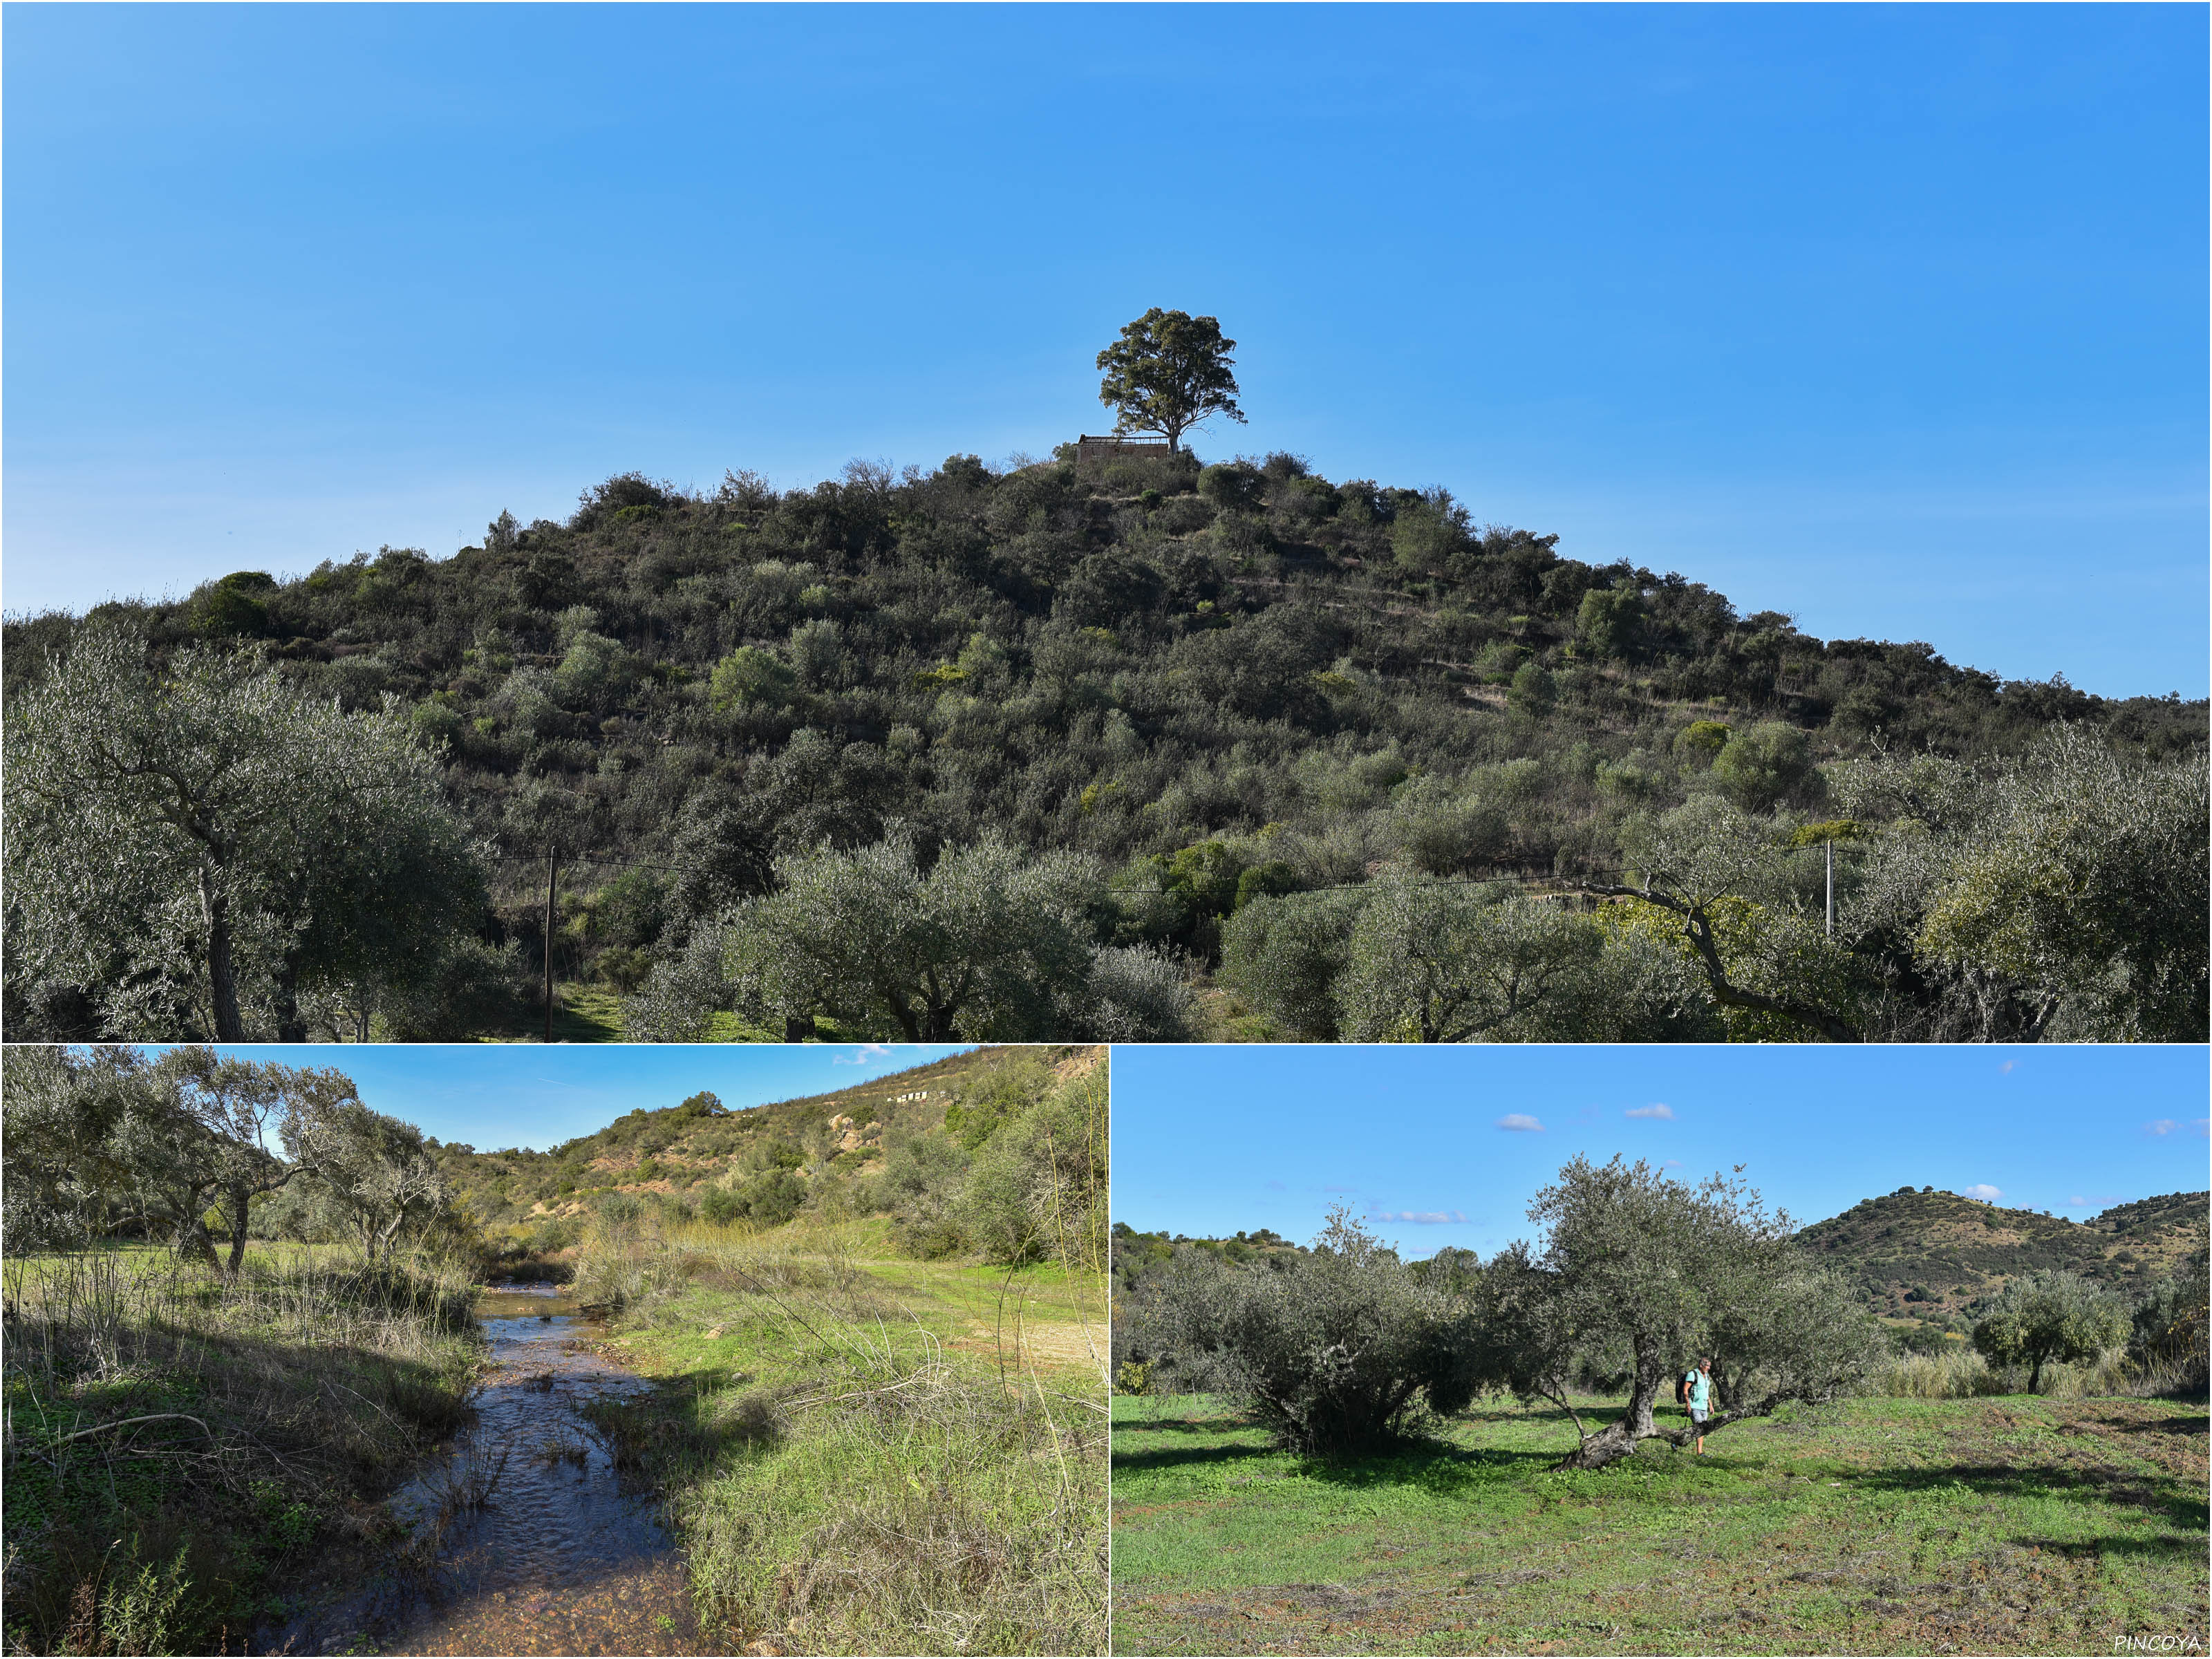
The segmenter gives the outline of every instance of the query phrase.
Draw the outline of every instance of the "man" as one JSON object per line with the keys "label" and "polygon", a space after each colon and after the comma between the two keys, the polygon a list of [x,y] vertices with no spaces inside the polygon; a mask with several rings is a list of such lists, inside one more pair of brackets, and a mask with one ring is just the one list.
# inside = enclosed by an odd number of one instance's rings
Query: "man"
{"label": "man", "polygon": [[1697,1367],[1685,1374],[1684,1399],[1696,1430],[1695,1451],[1701,1455],[1704,1449],[1705,1428],[1709,1414],[1711,1357],[1700,1358]]}

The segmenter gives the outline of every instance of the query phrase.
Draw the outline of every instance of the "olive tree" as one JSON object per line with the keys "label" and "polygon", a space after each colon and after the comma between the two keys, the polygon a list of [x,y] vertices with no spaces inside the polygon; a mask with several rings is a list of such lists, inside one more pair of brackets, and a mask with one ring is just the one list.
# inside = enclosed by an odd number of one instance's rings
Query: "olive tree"
{"label": "olive tree", "polygon": [[1706,991],[1742,1037],[1766,1038],[1816,1036],[1838,1042],[1864,1040],[1865,971],[1843,945],[1827,936],[1814,909],[1809,880],[1816,860],[1808,849],[1793,846],[1783,827],[1752,817],[1717,796],[1704,795],[1664,814],[1628,826],[1623,836],[1638,878],[1626,882],[1583,882],[1585,890],[1634,900],[1648,908],[1647,931],[1672,940],[1704,977]]}
{"label": "olive tree", "polygon": [[777,890],[738,902],[715,927],[697,930],[682,957],[658,965],[643,994],[625,1010],[631,1035],[690,1040],[725,1000],[796,1040],[811,1034],[815,1014],[826,1014],[859,1030],[917,1041],[1031,1039],[1085,1034],[1094,1025],[1115,1034],[1179,1036],[1188,1028],[1189,994],[1146,953],[1099,949],[1091,918],[1103,891],[1096,864],[1075,854],[1029,855],[996,839],[943,850],[925,870],[911,836],[902,831],[849,853],[826,846],[776,860]]}
{"label": "olive tree", "polygon": [[1595,1165],[1578,1154],[1531,1203],[1528,1216],[1545,1231],[1540,1249],[1513,1252],[1497,1288],[1498,1304],[1514,1316],[1501,1332],[1520,1336],[1521,1354],[1505,1367],[1523,1393],[1545,1394],[1566,1406],[1565,1378],[1574,1358],[1600,1358],[1628,1371],[1629,1397],[1618,1419],[1592,1430],[1574,1416],[1580,1443],[1559,1468],[1601,1468],[1654,1437],[1680,1444],[1687,1431],[1660,1429],[1652,1411],[1670,1374],[1704,1354],[1721,1361],[1735,1383],[1705,1431],[1771,1413],[1787,1401],[1823,1401],[1851,1391],[1884,1350],[1878,1328],[1842,1286],[1812,1272],[1790,1240],[1794,1228],[1785,1212],[1770,1212],[1740,1177],[1716,1175],[1693,1188],[1642,1160]]}
{"label": "olive tree", "polygon": [[2133,1311],[2130,1352],[2141,1363],[2162,1374],[2161,1382],[2169,1388],[2203,1392],[2208,1359],[2208,1335],[2212,1335],[2212,1294],[2208,1294],[2208,1237],[2206,1222],[2201,1215],[2179,1272],[2156,1281]]}
{"label": "olive tree", "polygon": [[321,1175],[314,1163],[283,1157],[277,1148],[301,1119],[328,1112],[354,1098],[354,1084],[340,1073],[220,1055],[204,1046],[179,1047],[152,1059],[133,1048],[106,1046],[81,1050],[58,1047],[9,1048],[5,1074],[8,1226],[11,1248],[77,1242],[127,1223],[164,1236],[179,1255],[214,1261],[208,1218],[216,1217],[230,1247],[222,1269],[234,1275],[242,1265],[253,1201]]}
{"label": "olive tree", "polygon": [[2092,1041],[2204,1041],[2208,1033],[2208,987],[2212,985],[2212,943],[2204,923],[2212,899],[2207,848],[2212,801],[2203,752],[2161,765],[2131,759],[2087,730],[2064,725],[2047,733],[2027,757],[2000,769],[1990,786],[1993,799],[1972,836],[1961,839],[1929,902],[1915,941],[1922,954],[1949,965],[1972,964],[2013,977],[2042,1000],[2051,1034]]}
{"label": "olive tree", "polygon": [[13,1013],[48,987],[88,989],[106,1035],[141,1038],[305,1039],[301,993],[361,980],[412,986],[450,966],[448,944],[483,908],[478,856],[444,799],[438,768],[396,708],[355,714],[301,696],[253,653],[189,644],[161,659],[126,629],[88,623],[9,711],[5,775],[7,975]]}
{"label": "olive tree", "polygon": [[453,1199],[450,1187],[420,1128],[374,1110],[353,1097],[349,1087],[344,1098],[317,1097],[286,1118],[280,1130],[285,1148],[295,1161],[313,1170],[312,1191],[333,1213],[340,1227],[358,1243],[371,1263],[388,1254],[410,1230],[425,1236],[450,1213]]}
{"label": "olive tree", "polygon": [[2128,1308],[2118,1298],[2075,1273],[2064,1270],[2041,1270],[2012,1279],[1972,1332],[1975,1347],[1991,1360],[2008,1365],[2028,1364],[2027,1392],[2036,1393],[2046,1362],[2074,1363],[2093,1359],[2129,1338],[2131,1324]]}
{"label": "olive tree", "polygon": [[1175,453],[1185,431],[1218,414],[1241,423],[1246,419],[1235,400],[1238,389],[1232,370],[1236,342],[1223,337],[1218,319],[1154,307],[1121,329],[1120,339],[1098,354],[1096,367],[1103,373],[1099,401],[1117,411],[1116,432],[1157,431],[1165,435]]}
{"label": "olive tree", "polygon": [[1358,1041],[1623,1041],[1693,1037],[1710,1034],[1705,1000],[1680,961],[1644,936],[1548,901],[1523,897],[1513,884],[1471,885],[1391,868],[1358,889],[1259,900],[1240,910],[1224,931],[1223,978],[1300,1036]]}
{"label": "olive tree", "polygon": [[1491,1352],[1466,1301],[1424,1282],[1345,1207],[1338,1206],[1308,1253],[1243,1265],[1206,1255],[1176,1256],[1171,1270],[1152,1278],[1129,1312],[1136,1340],[1150,1352],[1171,1355],[1177,1369],[1237,1399],[1286,1447],[1337,1455],[1367,1449],[1417,1427],[1428,1415],[1463,1410],[1491,1374]]}
{"label": "olive tree", "polygon": [[118,1217],[128,1183],[113,1139],[130,1094],[140,1086],[145,1062],[133,1049],[99,1047],[81,1049],[57,1045],[12,1044],[0,1049],[0,1212],[4,1212],[4,1248],[9,1254],[78,1245],[103,1231]]}
{"label": "olive tree", "polygon": [[154,1080],[198,1132],[215,1170],[211,1194],[229,1239],[225,1271],[234,1275],[242,1266],[248,1234],[249,1210],[253,1200],[283,1190],[295,1177],[319,1174],[310,1164],[288,1163],[274,1147],[288,1121],[325,1113],[355,1097],[354,1082],[334,1068],[302,1068],[218,1055],[213,1049],[196,1044],[162,1054],[152,1068]]}

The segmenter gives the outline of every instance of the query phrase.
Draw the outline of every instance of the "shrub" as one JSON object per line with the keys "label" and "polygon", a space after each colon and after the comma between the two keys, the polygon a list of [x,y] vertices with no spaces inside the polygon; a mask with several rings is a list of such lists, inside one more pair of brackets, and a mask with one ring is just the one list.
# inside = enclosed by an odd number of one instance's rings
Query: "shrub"
{"label": "shrub", "polygon": [[1557,700],[1557,685],[1553,676],[1539,664],[1532,661],[1522,664],[1514,673],[1509,690],[1509,702],[1515,709],[1532,714],[1540,714],[1549,710]]}
{"label": "shrub", "polygon": [[1691,723],[1676,736],[1674,744],[1676,753],[1686,757],[1696,757],[1709,764],[1723,750],[1731,737],[1730,728],[1721,721],[1701,720]]}
{"label": "shrub", "polygon": [[1328,1456],[1363,1451],[1414,1430],[1432,1415],[1464,1410],[1480,1385],[1483,1352],[1468,1304],[1420,1284],[1390,1249],[1340,1205],[1309,1254],[1244,1267],[1193,1255],[1158,1279],[1134,1315],[1139,1339],[1172,1359],[1182,1379],[1196,1375],[1237,1399],[1286,1447]]}
{"label": "shrub", "polygon": [[1788,800],[1814,801],[1826,794],[1826,784],[1814,763],[1809,737],[1798,728],[1779,722],[1765,722],[1730,737],[1713,762],[1712,772],[1737,805],[1748,811],[1766,811]]}

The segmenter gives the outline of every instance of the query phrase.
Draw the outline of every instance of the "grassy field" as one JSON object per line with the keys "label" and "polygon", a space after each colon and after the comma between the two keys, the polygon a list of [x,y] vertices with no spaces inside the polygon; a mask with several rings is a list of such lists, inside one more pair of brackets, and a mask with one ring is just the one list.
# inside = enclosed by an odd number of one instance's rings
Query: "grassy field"
{"label": "grassy field", "polygon": [[[552,1039],[556,1043],[616,1043],[626,1041],[622,1007],[624,994],[611,985],[571,981],[557,981]],[[783,1031],[752,1024],[734,1012],[724,1009],[713,1014],[707,1041],[720,1043],[782,1042]],[[479,1034],[481,1040],[496,1042],[544,1042],[543,1002],[533,1008],[520,1008],[500,1028]],[[825,1042],[859,1041],[831,1020],[817,1018],[814,1023],[815,1040]]]}
{"label": "grassy field", "polygon": [[778,1231],[752,1238],[705,1226],[594,1239],[579,1261],[576,1295],[613,1309],[601,1340],[607,1353],[660,1385],[647,1401],[596,1409],[622,1460],[656,1488],[687,1550],[702,1627],[735,1652],[1100,1652],[1105,1636],[1105,1334],[1103,1280],[1048,1267],[990,1269],[890,1258],[879,1224]]}
{"label": "grassy field", "polygon": [[6,1644],[11,1653],[195,1653],[240,1650],[256,1626],[281,1618],[307,1565],[347,1555],[387,1561],[392,1552],[380,1510],[363,1501],[385,1491],[461,1420],[479,1352],[465,1274],[433,1264],[403,1261],[369,1267],[328,1248],[254,1245],[234,1280],[145,1248],[10,1258],[4,1266]]}
{"label": "grassy field", "polygon": [[2010,1397],[1963,1400],[1863,1399],[1724,1429],[1701,1457],[1657,1444],[1601,1473],[1548,1472],[1575,1440],[1562,1413],[1482,1404],[1439,1440],[1389,1456],[1326,1466],[1270,1449],[1265,1435],[1206,1395],[1113,1401],[1114,1651],[1127,1654],[1278,1652],[2112,1653],[2121,1636],[2192,1638],[2202,1654],[2207,1633],[2207,1416],[2203,1406],[2120,1398]]}

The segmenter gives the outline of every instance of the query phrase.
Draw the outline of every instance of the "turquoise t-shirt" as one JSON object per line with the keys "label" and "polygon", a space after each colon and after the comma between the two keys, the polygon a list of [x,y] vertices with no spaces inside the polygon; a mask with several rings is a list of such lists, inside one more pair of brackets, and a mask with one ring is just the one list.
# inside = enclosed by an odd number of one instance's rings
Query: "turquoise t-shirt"
{"label": "turquoise t-shirt", "polygon": [[1686,1373],[1687,1402],[1692,1407],[1702,1409],[1707,1406],[1710,1376],[1701,1370],[1693,1370]]}

